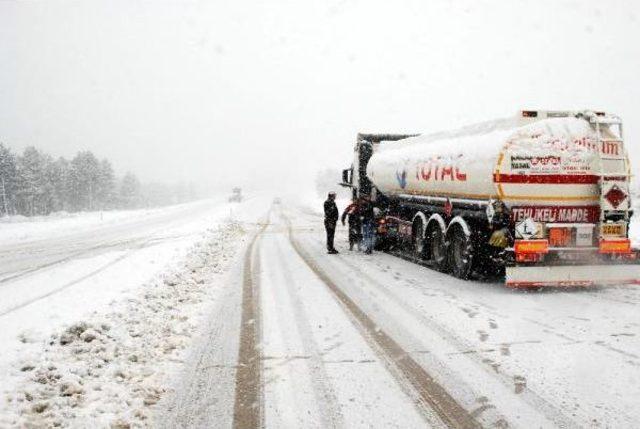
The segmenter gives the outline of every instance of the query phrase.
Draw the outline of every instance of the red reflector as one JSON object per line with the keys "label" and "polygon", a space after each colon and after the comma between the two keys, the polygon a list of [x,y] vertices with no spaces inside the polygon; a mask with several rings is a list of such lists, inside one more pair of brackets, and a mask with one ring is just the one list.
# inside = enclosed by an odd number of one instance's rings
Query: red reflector
{"label": "red reflector", "polygon": [[618,240],[604,240],[600,241],[599,249],[599,253],[608,254],[626,254],[631,252],[630,239],[620,239]]}
{"label": "red reflector", "polygon": [[548,253],[548,246],[549,244],[547,240],[516,240],[514,248],[516,254],[521,254],[544,253]]}

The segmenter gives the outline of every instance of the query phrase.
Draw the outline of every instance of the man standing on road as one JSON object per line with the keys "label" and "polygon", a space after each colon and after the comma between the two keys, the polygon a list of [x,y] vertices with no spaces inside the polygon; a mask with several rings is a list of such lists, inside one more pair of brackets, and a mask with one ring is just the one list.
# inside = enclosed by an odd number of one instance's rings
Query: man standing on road
{"label": "man standing on road", "polygon": [[360,222],[359,207],[357,201],[358,200],[354,200],[344,211],[341,217],[341,221],[344,226],[346,221],[348,218],[349,231],[348,236],[349,246],[349,250],[353,250],[354,243],[360,251],[361,247],[361,227]]}
{"label": "man standing on road", "polygon": [[360,206],[360,213],[362,225],[364,253],[371,254],[374,248],[375,242],[375,222],[374,207],[371,201],[367,197],[363,197]]}
{"label": "man standing on road", "polygon": [[337,207],[335,203],[336,193],[334,192],[329,192],[327,200],[324,203],[324,223],[326,231],[327,246],[327,250],[329,254],[335,254],[339,253],[334,247],[334,239],[336,226],[339,216],[339,212]]}

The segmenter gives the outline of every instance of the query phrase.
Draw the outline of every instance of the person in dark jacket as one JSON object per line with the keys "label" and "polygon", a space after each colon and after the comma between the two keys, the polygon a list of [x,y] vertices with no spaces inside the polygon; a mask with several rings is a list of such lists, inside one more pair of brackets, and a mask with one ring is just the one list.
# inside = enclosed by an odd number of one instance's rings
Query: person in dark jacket
{"label": "person in dark jacket", "polygon": [[509,232],[510,220],[510,213],[504,202],[497,200],[491,202],[488,210],[489,224],[491,235],[489,239],[489,244],[495,249],[502,250],[508,246],[511,237]]}
{"label": "person in dark jacket", "polygon": [[336,226],[339,216],[339,212],[335,202],[336,195],[335,192],[330,192],[327,199],[324,203],[324,223],[326,231],[327,248],[328,254],[335,254],[339,253],[334,247],[334,239]]}
{"label": "person in dark jacket", "polygon": [[349,250],[353,250],[354,243],[360,251],[361,247],[360,243],[361,237],[361,225],[359,211],[359,207],[356,200],[344,210],[341,219],[342,224],[345,225],[345,220],[349,219],[348,220],[349,230],[348,236],[349,244]]}
{"label": "person in dark jacket", "polygon": [[359,213],[362,225],[363,245],[365,254],[371,254],[374,248],[375,242],[375,217],[373,204],[368,197],[362,197],[359,207]]}

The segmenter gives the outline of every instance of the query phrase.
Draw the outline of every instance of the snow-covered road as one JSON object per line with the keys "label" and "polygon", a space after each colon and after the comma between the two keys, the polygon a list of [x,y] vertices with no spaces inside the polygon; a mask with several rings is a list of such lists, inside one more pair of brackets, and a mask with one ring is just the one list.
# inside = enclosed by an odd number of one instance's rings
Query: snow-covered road
{"label": "snow-covered road", "polygon": [[[125,427],[270,427],[406,427],[637,427],[640,423],[640,337],[640,288],[633,286],[535,291],[510,290],[498,283],[462,281],[389,254],[348,252],[343,228],[337,233],[339,255],[326,255],[322,219],[314,209],[287,204],[270,204],[270,197],[232,206],[218,200],[168,209],[136,218],[115,220],[111,226],[86,225],[80,232],[60,231],[37,242],[13,233],[14,241],[1,247],[4,298],[0,303],[0,338],[7,346],[0,367],[2,371],[21,353],[34,352],[54,327],[74,322],[89,309],[98,314],[112,308],[110,302],[122,295],[143,311],[138,316],[121,307],[109,320],[123,320],[110,334],[100,333],[98,348],[52,346],[46,361],[65,368],[64,356],[80,352],[69,367],[80,375],[93,350],[121,344],[128,354],[150,348],[148,356],[132,362],[117,356],[102,371],[88,365],[93,379],[77,378],[82,395],[55,399],[55,411],[46,423],[69,415],[69,426],[84,425],[97,415],[102,423]],[[227,217],[241,222],[244,232],[208,233],[196,253],[198,264],[189,261],[181,273],[148,287],[139,287],[155,263],[161,272],[209,227]],[[123,360],[131,378],[112,380],[111,371],[119,373]],[[202,314],[179,308],[192,305]]]}
{"label": "snow-covered road", "polygon": [[33,225],[26,222],[18,226],[14,224],[0,225],[0,284],[4,284],[56,265],[103,253],[145,247],[159,241],[176,238],[162,233],[178,223],[187,224],[213,207],[219,207],[222,201],[214,200],[176,206],[167,209],[130,212],[130,218],[124,218],[107,213],[107,219],[100,219],[99,215],[80,225],[72,219],[63,219],[43,231],[34,230]]}
{"label": "snow-covered road", "polygon": [[345,252],[334,258],[321,254],[324,247],[318,218],[305,216],[314,230],[301,238],[302,243],[315,254],[320,267],[334,277],[343,290],[365,310],[379,326],[391,335],[467,409],[487,426],[506,421],[511,426],[533,427],[572,426],[633,427],[640,423],[640,413],[635,405],[640,397],[640,339],[637,335],[640,324],[640,290],[633,286],[528,292],[509,290],[501,284],[465,282],[387,254],[367,256]]}
{"label": "snow-covered road", "polygon": [[289,238],[285,219],[275,211],[272,224],[260,242],[260,302],[262,310],[262,335],[261,354],[264,378],[264,419],[267,427],[360,427],[419,427],[428,422],[430,426],[442,426],[438,418],[426,404],[421,404],[419,392],[413,390],[410,382],[404,379],[415,375],[404,374],[393,356],[372,337],[383,334],[361,314],[354,316],[351,302],[344,302],[306,263],[297,252]]}
{"label": "snow-covered road", "polygon": [[[381,332],[354,319],[351,313],[298,254],[290,238],[287,220],[277,206],[271,212],[267,222],[247,250],[244,262],[243,281],[235,285],[244,289],[229,291],[223,318],[216,315],[212,324],[219,327],[226,323],[227,329],[213,329],[220,336],[212,338],[210,330],[203,339],[208,346],[198,347],[191,362],[201,371],[186,370],[170,403],[170,412],[159,420],[159,424],[168,427],[223,427],[227,425],[238,427],[410,427],[445,427],[438,416],[425,402],[397,366],[397,356],[388,356],[376,346],[374,337]],[[242,323],[229,323],[229,308],[240,305]],[[214,381],[228,388],[211,388],[202,373],[206,378],[215,377]],[[239,356],[223,352],[239,345]]]}
{"label": "snow-covered road", "polygon": [[[218,366],[238,369],[217,380],[224,385],[236,384],[236,389],[216,390],[227,399],[203,395],[193,400],[187,419],[170,420],[169,427],[210,425],[244,427],[445,427],[634,427],[640,424],[640,412],[636,406],[640,393],[640,289],[632,286],[526,292],[506,289],[502,284],[461,281],[389,254],[378,253],[368,256],[339,247],[340,255],[326,255],[321,218],[308,211],[275,207],[270,214],[268,227],[257,236],[250,258],[252,277],[250,301],[254,307],[248,321],[207,340],[212,347],[236,337],[236,345],[246,336],[257,344],[243,348],[237,360],[215,361]],[[235,296],[235,306],[243,299],[239,291]]]}

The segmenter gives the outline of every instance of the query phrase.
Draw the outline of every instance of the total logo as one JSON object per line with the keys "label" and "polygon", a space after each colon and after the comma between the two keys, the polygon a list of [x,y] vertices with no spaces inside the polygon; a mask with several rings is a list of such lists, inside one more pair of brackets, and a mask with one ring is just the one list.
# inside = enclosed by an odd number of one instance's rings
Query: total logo
{"label": "total logo", "polygon": [[[448,160],[437,158],[437,159],[424,162],[418,163],[416,167],[416,179],[426,181],[467,181],[467,176],[453,160]],[[462,157],[461,154],[458,158]]]}

